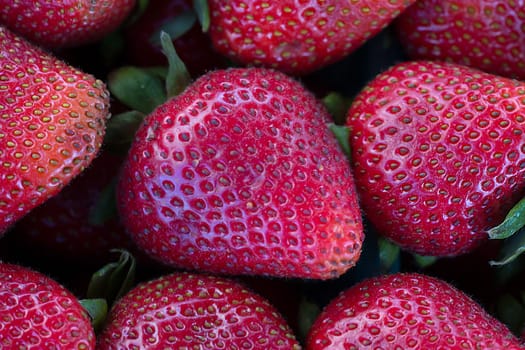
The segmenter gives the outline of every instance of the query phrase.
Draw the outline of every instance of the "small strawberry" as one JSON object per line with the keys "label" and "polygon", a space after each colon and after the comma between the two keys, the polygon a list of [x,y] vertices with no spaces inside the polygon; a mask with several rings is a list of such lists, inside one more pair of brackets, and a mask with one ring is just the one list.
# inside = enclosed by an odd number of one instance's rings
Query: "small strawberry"
{"label": "small strawberry", "polygon": [[277,71],[260,68],[240,68],[210,72],[198,79],[181,94],[162,105],[147,117],[137,133],[122,172],[117,192],[118,204],[123,222],[140,247],[160,261],[174,266],[230,274],[254,274],[325,279],[338,276],[354,265],[359,256],[363,237],[361,218],[349,165],[334,136],[327,126],[329,115],[320,102],[297,82]]}
{"label": "small strawberry", "polygon": [[95,335],[87,313],[72,293],[50,278],[38,272],[16,265],[0,263],[0,348],[7,349],[49,350],[54,349],[95,349]]}
{"label": "small strawberry", "polygon": [[57,48],[78,46],[99,40],[117,28],[129,14],[135,5],[135,0],[112,0],[100,1],[86,0],[64,1],[30,0],[0,0],[0,24],[25,37],[31,41],[47,48]]}
{"label": "small strawberry", "polygon": [[525,84],[516,81],[488,74],[463,66],[422,61],[398,64],[377,77],[356,97],[347,117],[355,178],[364,212],[380,232],[403,247],[419,254],[439,256],[456,255],[470,251],[488,237],[487,230],[501,221],[508,210],[524,194],[525,156],[525,118],[522,112],[525,105]]}
{"label": "small strawberry", "polygon": [[62,187],[83,170],[95,156],[102,142],[105,128],[105,121],[108,117],[109,94],[103,83],[92,76],[76,70],[17,36],[0,25],[0,226],[0,235],[25,214],[60,191]]}
{"label": "small strawberry", "polygon": [[99,336],[97,350],[123,349],[262,349],[301,349],[291,330],[282,317],[269,302],[258,295],[246,289],[239,283],[218,277],[180,273],[174,273],[139,285],[126,294],[113,306],[105,327]]}
{"label": "small strawberry", "polygon": [[400,40],[405,48],[408,55],[414,59],[428,59],[455,62],[500,75],[525,79],[525,15],[522,2],[502,0],[420,0],[410,7],[399,17],[396,25]]}
{"label": "small strawberry", "polygon": [[295,1],[291,0],[269,1],[220,0],[208,0],[211,15],[210,32],[215,48],[223,54],[243,64],[268,66],[292,74],[306,74],[338,61],[355,50],[386,26],[415,0],[404,0],[388,1],[384,0],[330,1]]}
{"label": "small strawberry", "polygon": [[165,0],[163,1],[150,1],[145,11],[138,20],[125,29],[126,49],[126,58],[129,63],[143,67],[154,66],[166,66],[168,62],[163,52],[159,41],[160,31],[164,30],[174,36],[173,43],[181,59],[185,64],[192,76],[200,76],[208,70],[225,65],[225,59],[215,52],[210,39],[207,34],[203,32],[192,9],[192,0]]}
{"label": "small strawberry", "polygon": [[444,281],[433,277],[412,273],[403,274],[399,273],[369,279],[361,282],[343,292],[327,305],[311,327],[306,346],[307,350],[374,349],[438,349],[442,350],[467,349],[523,349],[519,341],[504,324],[490,315],[477,303],[461,291]]}

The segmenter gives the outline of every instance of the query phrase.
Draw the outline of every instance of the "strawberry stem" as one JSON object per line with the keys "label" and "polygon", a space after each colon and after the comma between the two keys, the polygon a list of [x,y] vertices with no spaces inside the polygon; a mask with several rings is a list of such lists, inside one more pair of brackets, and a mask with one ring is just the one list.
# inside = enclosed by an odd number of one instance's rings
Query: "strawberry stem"
{"label": "strawberry stem", "polygon": [[151,36],[150,41],[155,45],[160,45],[160,35],[162,31],[168,33],[172,41],[180,37],[189,31],[194,25],[197,19],[195,13],[191,11],[186,11],[169,21],[163,24],[158,31]]}
{"label": "strawberry stem", "polygon": [[161,31],[160,38],[163,52],[168,59],[169,64],[168,69],[168,73],[166,79],[166,88],[167,96],[170,97],[176,96],[182,92],[191,82],[191,77],[184,63],[177,54],[172,41],[168,33]]}
{"label": "strawberry stem", "polygon": [[490,239],[504,239],[509,237],[515,234],[520,229],[525,226],[525,198],[523,198],[511,209],[501,224],[492,228],[488,230],[488,234]]}

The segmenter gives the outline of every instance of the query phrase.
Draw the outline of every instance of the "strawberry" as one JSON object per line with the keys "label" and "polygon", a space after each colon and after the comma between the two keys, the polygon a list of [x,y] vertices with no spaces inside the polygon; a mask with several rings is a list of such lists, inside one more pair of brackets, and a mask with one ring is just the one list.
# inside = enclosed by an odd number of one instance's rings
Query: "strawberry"
{"label": "strawberry", "polygon": [[113,306],[104,329],[99,336],[97,350],[122,349],[205,349],[300,349],[299,344],[281,315],[265,299],[245,288],[239,283],[222,278],[212,276],[180,273],[174,273],[139,285],[126,294]]}
{"label": "strawberry", "polygon": [[161,30],[168,30],[173,27],[189,26],[182,33],[178,33],[172,40],[179,56],[186,65],[191,75],[196,77],[213,68],[225,65],[225,60],[213,50],[212,44],[208,35],[202,32],[195,15],[192,10],[192,0],[165,0],[163,1],[150,1],[145,11],[138,20],[125,29],[126,49],[126,58],[131,64],[145,67],[152,66],[166,66],[168,62],[161,48],[159,40]]}
{"label": "strawberry", "polygon": [[300,75],[312,72],[344,58],[385,27],[398,15],[415,0],[399,0],[395,1],[377,0],[339,1],[334,0],[313,2],[288,0],[274,1],[209,0],[210,16],[210,34],[217,51],[243,64],[268,66],[292,74]]}
{"label": "strawberry", "polygon": [[92,76],[77,70],[36,47],[0,25],[0,119],[0,235],[25,214],[60,191],[62,187],[83,170],[95,156],[101,144],[105,128],[105,121],[108,117],[109,94],[103,83]]}
{"label": "strawberry", "polygon": [[522,29],[525,25],[525,16],[522,3],[514,1],[500,0],[420,0],[410,7],[399,17],[396,26],[400,40],[408,55],[414,59],[428,59],[454,62],[470,66],[496,74],[525,79],[525,33]]}
{"label": "strawberry", "polygon": [[487,229],[503,220],[505,213],[524,195],[525,153],[525,119],[522,112],[525,104],[525,85],[520,82],[496,76],[460,65],[422,61],[400,63],[385,72],[369,83],[355,99],[347,117],[355,178],[363,209],[378,231],[405,248],[422,255],[449,256],[466,253],[487,239]]}
{"label": "strawberry", "polygon": [[0,263],[0,308],[1,312],[0,323],[0,349],[95,349],[95,335],[87,313],[73,294],[52,279],[40,273],[18,265]]}
{"label": "strawberry", "polygon": [[78,46],[99,40],[116,29],[130,13],[135,4],[135,0],[115,0],[97,1],[87,0],[65,1],[27,0],[14,1],[10,0],[0,0],[0,24],[36,43],[48,48],[57,48]]}
{"label": "strawberry", "polygon": [[399,273],[367,279],[344,291],[327,305],[312,326],[308,335],[306,350],[335,349],[440,349],[444,350],[461,349],[523,349],[518,340],[505,325],[490,315],[477,303],[461,291],[444,281],[430,276],[413,273]]}
{"label": "strawberry", "polygon": [[350,167],[334,136],[328,128],[329,116],[322,104],[296,81],[277,71],[260,68],[239,68],[211,72],[198,79],[181,94],[160,106],[147,117],[137,133],[124,166],[117,189],[118,205],[123,222],[139,246],[163,263],[179,267],[231,274],[248,274],[327,279],[336,277],[354,265],[360,254],[363,236],[361,218]]}

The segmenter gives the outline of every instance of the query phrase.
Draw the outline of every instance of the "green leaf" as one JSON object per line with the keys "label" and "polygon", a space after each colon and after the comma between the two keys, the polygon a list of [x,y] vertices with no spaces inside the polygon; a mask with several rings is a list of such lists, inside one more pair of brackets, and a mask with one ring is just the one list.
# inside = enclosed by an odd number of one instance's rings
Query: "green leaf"
{"label": "green leaf", "polygon": [[497,299],[496,306],[496,314],[499,320],[506,324],[511,331],[515,334],[519,334],[525,322],[525,308],[521,300],[515,297],[510,294],[504,294]]}
{"label": "green leaf", "polygon": [[346,156],[350,159],[350,153],[351,153],[349,141],[349,130],[346,126],[342,126],[331,123],[329,125],[330,130],[332,131],[336,138],[339,143],[339,144]]}
{"label": "green leaf", "polygon": [[322,101],[334,120],[335,124],[340,125],[344,125],[346,118],[348,110],[352,102],[352,99],[346,97],[337,92],[331,92],[324,97]]}
{"label": "green leaf", "polygon": [[146,10],[149,4],[149,0],[137,0],[134,8],[132,12],[125,21],[124,26],[128,26],[130,25],[139,19]]}
{"label": "green leaf", "polygon": [[128,111],[114,116],[108,121],[104,142],[110,146],[119,146],[121,145],[128,146],[132,143],[135,134],[145,117],[143,113],[136,111]]}
{"label": "green leaf", "polygon": [[489,264],[493,266],[502,266],[510,263],[513,261],[525,251],[525,229],[522,229],[504,241],[503,246],[501,250],[501,258],[497,261],[489,261]]}
{"label": "green leaf", "polygon": [[438,257],[432,256],[425,256],[417,254],[412,254],[415,262],[418,267],[422,268],[426,268],[434,264],[438,259]]}
{"label": "green leaf", "polygon": [[86,299],[80,300],[80,303],[83,307],[88,313],[91,319],[91,323],[94,329],[97,333],[101,330],[104,324],[108,311],[108,305],[105,299],[98,298],[96,299]]}
{"label": "green leaf", "polygon": [[397,245],[382,237],[378,238],[379,253],[379,257],[382,269],[386,272],[391,270],[391,269],[400,257],[400,247]]}
{"label": "green leaf", "polygon": [[167,96],[171,97],[179,95],[191,82],[191,77],[184,63],[177,54],[170,37],[166,32],[161,32],[160,38],[163,51],[167,58],[169,63],[168,67],[168,71],[166,79],[166,86]]}
{"label": "green leaf", "polygon": [[307,335],[312,325],[321,312],[321,307],[314,302],[303,296],[300,302],[298,314],[298,338],[304,341],[307,337]]}
{"label": "green leaf", "polygon": [[148,114],[159,105],[166,101],[166,95],[163,82],[159,77],[151,73],[146,70],[131,66],[123,66],[111,72],[108,81],[108,85],[111,93],[123,103],[132,109]]}
{"label": "green leaf", "polygon": [[107,222],[118,215],[117,211],[116,198],[116,189],[117,179],[115,176],[110,183],[102,190],[99,197],[97,201],[90,211],[88,221],[91,225],[100,226]]}
{"label": "green leaf", "polygon": [[196,14],[192,11],[185,11],[171,20],[168,21],[162,24],[159,30],[157,31],[151,36],[150,41],[155,45],[161,45],[160,39],[160,35],[162,31],[166,32],[170,37],[172,41],[180,37],[189,31],[193,27],[197,20]]}
{"label": "green leaf", "polygon": [[193,0],[193,5],[195,12],[196,13],[203,32],[207,32],[209,30],[210,22],[210,13],[208,4],[207,0]]}
{"label": "green leaf", "polygon": [[489,238],[492,239],[504,239],[510,237],[523,227],[525,226],[525,198],[523,198],[511,209],[501,224],[492,228],[488,230]]}
{"label": "green leaf", "polygon": [[109,263],[94,273],[90,281],[86,295],[88,299],[97,299],[101,298],[106,300],[109,307],[117,300],[131,289],[134,282],[136,266],[135,258],[128,252],[124,250],[114,250],[111,252],[116,252],[120,253],[119,260],[116,262]]}

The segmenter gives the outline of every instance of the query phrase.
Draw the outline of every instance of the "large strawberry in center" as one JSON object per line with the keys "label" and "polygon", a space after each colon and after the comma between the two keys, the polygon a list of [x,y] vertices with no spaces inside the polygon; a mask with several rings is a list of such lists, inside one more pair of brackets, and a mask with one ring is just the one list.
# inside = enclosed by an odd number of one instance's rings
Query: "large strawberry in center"
{"label": "large strawberry in center", "polygon": [[292,277],[319,278],[336,277],[353,265],[359,256],[363,237],[361,220],[349,164],[327,126],[329,116],[323,106],[298,83],[280,72],[259,68],[217,70],[200,78],[182,94],[159,107],[147,117],[137,134],[121,177],[118,192],[120,211],[126,226],[141,247],[161,261],[176,266],[230,274],[261,274]]}

